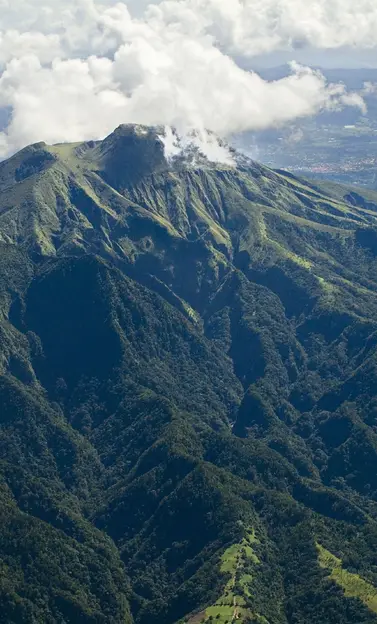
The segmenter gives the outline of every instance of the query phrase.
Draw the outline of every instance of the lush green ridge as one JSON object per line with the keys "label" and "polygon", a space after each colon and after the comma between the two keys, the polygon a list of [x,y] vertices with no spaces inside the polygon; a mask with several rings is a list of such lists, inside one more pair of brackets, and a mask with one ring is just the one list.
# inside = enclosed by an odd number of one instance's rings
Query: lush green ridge
{"label": "lush green ridge", "polygon": [[377,612],[377,590],[374,586],[367,582],[358,575],[349,572],[342,567],[342,561],[337,557],[328,551],[319,544],[316,545],[319,552],[319,560],[321,567],[330,571],[330,578],[343,588],[346,596],[360,599],[372,612]]}
{"label": "lush green ridge", "polygon": [[211,164],[203,158],[167,162],[157,130],[125,126],[100,143],[52,146],[32,145],[0,166],[0,621],[6,623],[128,622],[138,624],[170,624],[211,620],[288,624],[377,623],[373,599],[377,581],[377,430],[375,389],[377,381],[377,197],[334,185],[313,183],[242,160],[236,168]]}
{"label": "lush green ridge", "polygon": [[267,621],[264,617],[257,614],[253,614],[248,607],[248,603],[251,596],[249,586],[253,579],[251,572],[260,562],[253,549],[253,543],[257,541],[254,531],[246,531],[246,536],[238,543],[234,544],[227,549],[225,551],[221,558],[220,572],[226,574],[229,579],[223,589],[222,594],[217,600],[215,604],[207,608],[201,615],[192,617],[189,621],[192,624],[200,618],[200,621],[208,622],[215,618],[221,624],[237,620],[240,622],[246,621],[252,617],[262,623]]}

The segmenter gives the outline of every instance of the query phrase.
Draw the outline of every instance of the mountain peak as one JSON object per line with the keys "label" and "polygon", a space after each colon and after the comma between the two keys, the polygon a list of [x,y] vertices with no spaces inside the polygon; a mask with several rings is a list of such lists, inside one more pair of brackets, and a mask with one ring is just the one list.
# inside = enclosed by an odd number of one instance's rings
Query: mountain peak
{"label": "mountain peak", "polygon": [[101,173],[108,183],[118,189],[137,183],[141,178],[146,177],[154,173],[161,173],[169,169],[169,165],[165,155],[164,145],[157,128],[132,124],[125,124],[119,126],[115,131],[98,144],[97,150],[101,166]]}
{"label": "mountain peak", "polygon": [[251,166],[251,161],[237,152],[213,133],[205,131],[191,131],[180,133],[174,128],[166,126],[150,126],[138,124],[122,124],[102,140],[92,140],[76,143],[62,143],[51,145],[41,142],[29,145],[0,165],[0,178],[19,181],[41,173],[52,166],[55,162],[62,163],[69,168],[89,169],[96,172],[111,186],[120,191],[133,186],[152,175],[188,169],[211,169],[219,167]]}
{"label": "mountain peak", "polygon": [[121,188],[134,184],[143,178],[156,173],[161,173],[171,170],[220,166],[232,167],[240,163],[236,152],[214,134],[206,131],[192,131],[180,134],[175,128],[160,126],[149,126],[134,124],[123,124],[97,145],[97,149],[100,155],[103,177],[116,188]]}

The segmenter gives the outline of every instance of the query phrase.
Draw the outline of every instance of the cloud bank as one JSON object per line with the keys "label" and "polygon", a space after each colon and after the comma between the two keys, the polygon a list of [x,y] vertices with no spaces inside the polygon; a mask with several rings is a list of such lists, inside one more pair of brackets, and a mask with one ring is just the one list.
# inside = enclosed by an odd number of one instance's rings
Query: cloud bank
{"label": "cloud bank", "polygon": [[155,5],[140,1],[123,2],[84,0],[0,0],[0,114],[9,121],[0,136],[0,157],[5,156],[29,143],[43,140],[49,143],[102,138],[121,123],[129,122],[175,126],[182,134],[194,128],[211,130],[223,136],[240,131],[275,126],[325,110],[357,105],[363,112],[365,104],[359,95],[346,92],[344,85],[328,84],[320,73],[293,63],[291,75],[275,82],[266,82],[256,73],[243,70],[234,59],[241,55],[251,57],[268,51],[315,44],[322,47],[339,47],[345,45],[373,46],[377,41],[377,7],[372,0],[349,1],[297,0],[165,0]]}

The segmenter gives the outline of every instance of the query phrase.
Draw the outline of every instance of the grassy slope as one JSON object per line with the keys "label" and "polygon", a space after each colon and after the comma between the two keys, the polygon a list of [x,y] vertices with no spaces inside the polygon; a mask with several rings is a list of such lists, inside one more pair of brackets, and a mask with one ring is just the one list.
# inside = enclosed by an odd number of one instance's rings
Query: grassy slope
{"label": "grassy slope", "polygon": [[[247,570],[251,563],[256,564],[260,563],[258,558],[253,549],[253,543],[257,540],[254,531],[249,531],[241,542],[234,544],[225,551],[221,558],[221,562],[220,571],[230,577],[225,586],[222,594],[213,606],[207,608],[205,611],[204,622],[209,621],[209,618],[216,618],[222,624],[236,620],[243,622],[246,618],[251,616],[251,612],[247,607],[247,601],[251,596],[249,586],[253,577]],[[261,622],[266,621],[263,617],[258,616]]]}
{"label": "grassy slope", "polygon": [[329,571],[331,579],[343,588],[344,592],[347,597],[357,598],[367,606],[372,612],[377,613],[377,588],[363,579],[357,574],[351,573],[342,567],[342,560],[331,553],[318,543],[317,546],[320,566]]}

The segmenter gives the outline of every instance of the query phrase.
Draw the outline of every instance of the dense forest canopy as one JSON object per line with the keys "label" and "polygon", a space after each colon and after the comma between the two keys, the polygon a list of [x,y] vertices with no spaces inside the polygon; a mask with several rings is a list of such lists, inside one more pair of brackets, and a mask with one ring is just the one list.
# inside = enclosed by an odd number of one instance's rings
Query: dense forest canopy
{"label": "dense forest canopy", "polygon": [[192,152],[167,161],[157,129],[123,125],[104,141],[59,146],[31,145],[0,166],[0,623],[166,624],[235,621],[268,624],[377,624],[377,194],[326,183],[322,185],[269,169],[235,155],[236,166],[215,164]]}

